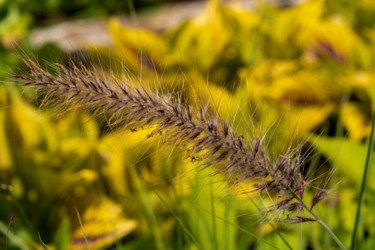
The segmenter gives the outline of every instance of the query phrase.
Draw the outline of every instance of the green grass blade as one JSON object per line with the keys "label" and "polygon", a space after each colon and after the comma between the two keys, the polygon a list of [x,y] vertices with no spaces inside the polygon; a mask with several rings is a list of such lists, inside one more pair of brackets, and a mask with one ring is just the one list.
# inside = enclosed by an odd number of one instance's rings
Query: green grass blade
{"label": "green grass blade", "polygon": [[[288,249],[293,250],[293,249],[286,239],[283,236],[277,228],[270,222],[268,222],[268,223],[277,234],[286,246]],[[253,206],[260,212],[261,212],[261,209],[249,195],[248,196],[248,197]],[[246,193],[244,189],[243,192],[245,192]]]}
{"label": "green grass blade", "polygon": [[[12,201],[16,208],[19,214],[19,215],[25,224],[34,240],[37,241],[39,238],[37,233],[32,223],[27,216],[25,211],[21,204],[19,202],[17,198],[12,191],[8,190],[9,195],[12,197]],[[9,185],[2,175],[0,175],[0,179],[1,183],[6,184],[8,187]]]}
{"label": "green grass blade", "polygon": [[[14,246],[12,247],[17,247],[17,249],[26,250],[30,248],[27,246],[27,242],[21,237],[9,230],[9,226],[1,221],[0,222],[0,233],[7,237],[7,240],[8,238],[10,244],[8,244]],[[1,243],[0,246],[2,245]]]}
{"label": "green grass blade", "polygon": [[148,218],[150,222],[150,228],[155,238],[156,248],[156,249],[161,250],[162,250],[166,249],[164,244],[163,235],[161,231],[161,227],[157,215],[154,210],[153,207],[151,200],[147,193],[146,186],[143,184],[148,184],[138,173],[134,165],[130,163],[129,168],[129,169],[134,180],[142,202],[146,213]]}
{"label": "green grass blade", "polygon": [[[280,249],[276,246],[275,246],[271,243],[258,237],[257,235],[238,225],[233,223],[230,221],[226,220],[226,219],[221,217],[217,215],[215,215],[215,219],[216,218],[225,222],[239,230],[245,233],[255,239],[262,242],[263,243],[269,246],[274,249]],[[201,206],[195,205],[195,207],[199,209],[199,210],[204,212],[207,213],[211,214],[211,211],[209,211]]]}
{"label": "green grass blade", "polygon": [[319,216],[309,208],[306,205],[300,197],[291,189],[290,188],[290,193],[302,204],[307,212],[311,214],[314,218],[324,229],[336,243],[339,247],[340,249],[345,250],[346,250],[346,248],[343,244],[330,228],[323,220],[321,220]]}
{"label": "green grass blade", "polygon": [[209,184],[210,186],[210,196],[212,216],[212,227],[213,233],[212,238],[213,236],[212,243],[212,248],[213,250],[217,249],[217,242],[216,225],[215,210],[214,197],[212,184],[211,180]]}
{"label": "green grass blade", "polygon": [[375,121],[374,116],[373,114],[371,133],[368,142],[368,148],[366,158],[363,175],[361,185],[360,193],[358,201],[356,216],[354,227],[352,235],[351,247],[349,248],[352,250],[355,248],[356,238],[358,227],[359,222],[361,215],[364,194],[368,177],[369,170],[371,161],[371,158],[373,150],[373,142],[375,126]]}
{"label": "green grass blade", "polygon": [[160,195],[156,190],[152,189],[151,189],[158,197],[160,200],[162,202],[175,218],[178,223],[179,223],[181,227],[184,231],[190,238],[194,243],[196,246],[200,246],[199,245],[198,241],[197,241],[189,230],[185,225],[183,222],[177,215],[170,207],[167,203]]}
{"label": "green grass blade", "polygon": [[84,230],[80,215],[77,209],[75,208],[77,216],[79,223],[80,226],[82,231],[83,235],[86,245],[87,249],[90,250],[89,244],[85,233]]}

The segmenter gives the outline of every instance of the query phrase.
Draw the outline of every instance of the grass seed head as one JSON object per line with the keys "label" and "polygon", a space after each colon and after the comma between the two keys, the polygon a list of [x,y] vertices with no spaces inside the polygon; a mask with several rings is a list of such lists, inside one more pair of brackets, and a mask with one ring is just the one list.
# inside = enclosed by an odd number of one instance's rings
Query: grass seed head
{"label": "grass seed head", "polygon": [[[295,200],[295,194],[302,199],[307,186],[301,171],[301,157],[298,149],[287,152],[274,161],[269,157],[265,146],[260,137],[254,137],[250,142],[246,142],[243,136],[237,134],[235,130],[229,126],[229,122],[223,120],[204,106],[195,111],[191,106],[169,96],[159,95],[144,86],[137,86],[129,81],[121,81],[113,76],[105,78],[82,66],[73,66],[69,68],[56,64],[56,77],[40,67],[36,62],[29,60],[24,60],[31,73],[29,76],[23,75],[12,76],[25,86],[32,86],[47,92],[42,104],[50,103],[68,108],[73,107],[108,117],[108,125],[113,126],[122,126],[134,131],[150,124],[155,128],[147,137],[163,134],[168,143],[181,147],[187,151],[192,161],[201,161],[207,166],[213,166],[214,172],[223,174],[233,181],[255,181],[253,187],[262,194],[275,194],[279,200],[271,211],[282,211],[293,217],[283,221],[289,223],[295,223],[313,221],[312,219],[295,215],[296,213],[305,210],[303,204]],[[312,208],[325,196],[321,192],[315,195],[311,207]]]}

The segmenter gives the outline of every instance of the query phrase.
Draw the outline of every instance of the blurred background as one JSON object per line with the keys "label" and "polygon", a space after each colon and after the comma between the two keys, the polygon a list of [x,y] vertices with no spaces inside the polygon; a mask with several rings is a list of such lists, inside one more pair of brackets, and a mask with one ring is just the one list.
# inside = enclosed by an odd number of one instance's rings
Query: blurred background
{"label": "blurred background", "polygon": [[[358,198],[375,100],[375,2],[368,0],[257,1],[249,0],[170,1],[154,0],[112,0],[108,1],[90,0],[0,0],[0,248],[21,249],[286,249],[285,241],[295,249],[336,249],[336,245],[317,223],[291,225],[279,222],[279,215],[265,219],[264,202],[257,192],[251,192],[252,183],[231,184],[218,175],[212,176],[209,168],[197,171],[199,165],[187,159],[181,150],[162,144],[158,137],[146,139],[151,127],[134,132],[111,129],[106,122],[82,111],[68,112],[38,107],[44,98],[33,90],[16,85],[10,75],[25,72],[21,57],[31,57],[53,72],[53,64],[81,63],[97,71],[125,75],[137,84],[141,81],[162,92],[172,93],[194,106],[200,99],[249,139],[256,135],[265,136],[271,155],[280,155],[290,146],[307,141],[303,150],[309,154],[303,169],[313,190],[321,188],[325,182],[330,194],[314,209],[345,244],[349,246],[353,229]],[[375,249],[374,183],[375,172],[370,170],[357,246],[364,249]],[[318,178],[328,172],[327,179]]]}

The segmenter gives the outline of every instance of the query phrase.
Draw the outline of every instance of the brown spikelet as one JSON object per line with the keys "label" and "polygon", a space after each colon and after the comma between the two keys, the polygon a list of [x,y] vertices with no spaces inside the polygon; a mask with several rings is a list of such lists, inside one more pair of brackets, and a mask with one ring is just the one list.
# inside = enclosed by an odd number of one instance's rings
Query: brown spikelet
{"label": "brown spikelet", "polygon": [[315,219],[307,217],[297,216],[295,218],[289,219],[282,221],[282,222],[290,224],[294,224],[306,222],[312,222],[316,221]]}
{"label": "brown spikelet", "polygon": [[314,196],[312,200],[311,206],[310,209],[313,209],[314,206],[326,196],[328,192],[326,191],[328,190],[321,189],[323,190],[319,190]]}
{"label": "brown spikelet", "polygon": [[[228,122],[224,121],[203,107],[196,111],[190,106],[169,96],[159,96],[144,86],[138,87],[128,82],[119,80],[114,77],[108,79],[102,78],[84,67],[73,66],[69,69],[61,65],[57,65],[57,76],[52,75],[41,68],[37,63],[27,60],[25,62],[31,72],[31,76],[12,76],[18,81],[22,82],[26,86],[34,86],[47,92],[46,100],[56,105],[77,107],[99,115],[105,114],[110,125],[119,125],[124,126],[134,131],[146,125],[151,125],[156,128],[148,135],[148,138],[162,133],[170,144],[184,148],[189,154],[192,161],[201,161],[206,165],[214,166],[217,173],[222,173],[232,180],[246,181],[251,180],[256,182],[255,189],[261,193],[275,193],[281,200],[273,209],[288,212],[301,212],[305,206],[295,199],[296,195],[302,199],[307,185],[300,170],[300,162],[299,149],[293,150],[284,154],[272,162],[261,139],[256,137],[250,142],[246,142],[243,136],[239,135],[230,127]],[[312,219],[298,216],[285,221],[289,223],[312,221]],[[312,208],[320,199],[320,193],[313,201]]]}

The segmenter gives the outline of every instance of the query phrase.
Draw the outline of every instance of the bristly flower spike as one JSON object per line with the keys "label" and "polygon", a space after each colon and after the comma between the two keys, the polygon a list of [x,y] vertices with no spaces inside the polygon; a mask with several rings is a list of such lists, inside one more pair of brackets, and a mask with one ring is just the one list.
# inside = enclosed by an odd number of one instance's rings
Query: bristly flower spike
{"label": "bristly flower spike", "polygon": [[[149,135],[163,134],[166,139],[171,145],[181,147],[190,153],[192,160],[199,160],[207,166],[215,167],[215,173],[222,173],[230,179],[242,182],[251,180],[255,182],[254,188],[262,193],[275,194],[279,200],[274,209],[286,213],[288,217],[287,223],[299,223],[317,220],[321,224],[320,220],[303,201],[303,194],[307,187],[306,182],[301,171],[299,149],[290,151],[272,162],[260,138],[253,138],[250,144],[246,143],[243,136],[239,135],[230,127],[228,122],[224,121],[206,107],[202,107],[196,112],[191,106],[175,99],[169,95],[164,96],[158,95],[144,86],[139,87],[129,81],[122,81],[113,77],[106,79],[82,66],[74,66],[67,68],[61,65],[56,66],[57,76],[54,76],[41,68],[36,62],[29,60],[24,60],[31,73],[30,76],[13,76],[16,80],[27,86],[32,86],[47,92],[49,96],[45,98],[56,105],[78,108],[100,115],[105,114],[111,124],[126,127],[134,131],[147,125],[152,125],[156,128]],[[304,210],[308,211],[314,218],[299,216],[295,213]],[[318,202],[323,195],[318,194],[313,201],[311,208]],[[334,236],[331,230],[330,235]]]}
{"label": "bristly flower spike", "polygon": [[[16,80],[20,81],[26,86],[33,86],[48,91],[48,100],[66,107],[73,106],[99,114],[104,114],[109,117],[108,121],[111,125],[120,124],[132,130],[136,130],[146,125],[153,125],[157,127],[153,130],[148,137],[163,133],[168,141],[172,145],[184,147],[189,151],[191,156],[202,161],[207,165],[216,166],[216,172],[229,176],[233,176],[242,181],[252,180],[258,183],[253,185],[257,191],[275,192],[280,197],[285,197],[275,206],[280,210],[289,211],[287,205],[293,198],[290,189],[301,197],[307,187],[296,163],[299,156],[297,150],[287,153],[272,163],[263,146],[261,138],[254,138],[251,146],[247,145],[243,136],[239,135],[230,127],[228,122],[222,120],[206,108],[199,108],[198,116],[191,106],[180,102],[169,96],[162,96],[156,95],[144,86],[138,87],[114,77],[104,80],[83,66],[67,68],[61,65],[57,65],[57,76],[54,76],[41,68],[36,62],[28,60],[24,61],[31,71],[31,76],[13,76]],[[315,197],[313,206],[319,200]]]}

